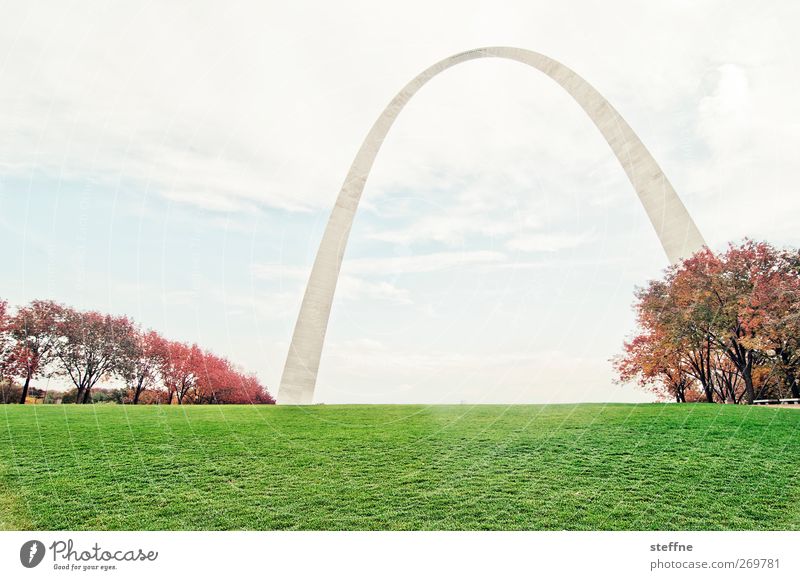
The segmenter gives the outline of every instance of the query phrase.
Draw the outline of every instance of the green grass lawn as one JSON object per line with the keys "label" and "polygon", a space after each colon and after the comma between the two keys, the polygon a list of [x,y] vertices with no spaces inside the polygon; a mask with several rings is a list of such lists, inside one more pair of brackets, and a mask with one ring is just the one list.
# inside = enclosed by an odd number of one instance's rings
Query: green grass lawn
{"label": "green grass lawn", "polygon": [[520,529],[549,530],[800,529],[800,410],[718,405],[651,405],[465,406],[342,406],[288,407],[206,406],[187,407],[77,406],[0,406],[0,529],[405,529]]}

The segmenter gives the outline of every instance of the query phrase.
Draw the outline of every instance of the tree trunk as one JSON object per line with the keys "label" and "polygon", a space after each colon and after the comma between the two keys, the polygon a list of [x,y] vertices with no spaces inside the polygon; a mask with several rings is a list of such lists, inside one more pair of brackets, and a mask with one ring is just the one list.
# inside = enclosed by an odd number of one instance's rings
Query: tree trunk
{"label": "tree trunk", "polygon": [[744,397],[746,404],[752,404],[755,398],[754,395],[754,389],[752,377],[752,360],[748,360],[748,362],[745,366],[742,372],[743,378],[745,382],[745,390]]}
{"label": "tree trunk", "polygon": [[19,404],[25,404],[29,388],[32,373],[29,370],[26,375],[26,379],[23,387]]}
{"label": "tree trunk", "polygon": [[186,385],[187,380],[185,377],[181,382],[181,386],[179,390],[176,390],[176,394],[177,400],[178,405],[182,405],[182,402],[187,390]]}
{"label": "tree trunk", "polygon": [[689,356],[690,365],[694,372],[694,376],[700,382],[707,402],[714,403],[714,390],[713,379],[711,372],[710,351],[711,353],[710,339],[706,339],[705,344],[697,349],[701,352]]}
{"label": "tree trunk", "polygon": [[87,387],[84,392],[83,400],[81,401],[83,405],[84,404],[91,402],[91,387]]}
{"label": "tree trunk", "polygon": [[711,337],[707,335],[705,349],[705,371],[704,375],[706,379],[703,383],[707,401],[709,403],[714,403],[714,379],[711,360],[712,344]]}
{"label": "tree trunk", "polygon": [[172,404],[174,393],[174,391],[170,390],[168,399],[167,404],[170,405]]}
{"label": "tree trunk", "polygon": [[800,398],[800,389],[798,386],[797,378],[795,373],[795,369],[789,362],[790,357],[783,349],[781,352],[781,358],[784,368],[784,383],[791,393],[792,398]]}
{"label": "tree trunk", "polygon": [[132,403],[134,405],[138,404],[139,399],[142,389],[143,382],[143,378],[139,378],[135,391],[134,397]]}
{"label": "tree trunk", "polygon": [[794,376],[794,370],[790,368],[786,368],[786,373],[783,379],[783,383],[785,387],[787,387],[789,391],[795,399],[800,398],[800,390],[797,386],[797,377]]}
{"label": "tree trunk", "polygon": [[754,352],[743,347],[736,339],[731,339],[731,343],[730,348],[725,349],[727,354],[739,371],[745,383],[745,391],[740,400],[743,398],[746,404],[752,404],[755,397],[752,376],[753,361]]}
{"label": "tree trunk", "polygon": [[704,385],[703,387],[706,398],[707,403],[712,403],[714,402],[713,397],[713,387],[709,386],[707,387]]}
{"label": "tree trunk", "polygon": [[74,404],[79,404],[81,403],[83,398],[84,390],[82,387],[78,387]]}

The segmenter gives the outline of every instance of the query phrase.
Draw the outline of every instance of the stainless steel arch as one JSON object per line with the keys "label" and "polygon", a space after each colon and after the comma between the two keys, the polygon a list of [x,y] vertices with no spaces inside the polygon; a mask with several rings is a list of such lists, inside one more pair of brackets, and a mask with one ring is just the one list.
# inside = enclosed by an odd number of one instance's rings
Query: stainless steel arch
{"label": "stainless steel arch", "polygon": [[278,394],[278,404],[311,404],[332,303],[345,249],[355,214],[369,173],[383,141],[397,116],[414,94],[426,83],[441,72],[462,62],[485,57],[505,58],[527,64],[546,74],[564,88],[586,112],[605,138],[621,164],[641,201],[669,260],[673,263],[701,248],[705,243],[689,214],[659,166],[634,132],[616,110],[589,84],[569,68],[552,59],[533,51],[508,47],[487,47],[460,53],[438,62],[424,71],[410,82],[396,95],[373,125],[360,148],[344,181],[323,236],[309,279],[287,357]]}

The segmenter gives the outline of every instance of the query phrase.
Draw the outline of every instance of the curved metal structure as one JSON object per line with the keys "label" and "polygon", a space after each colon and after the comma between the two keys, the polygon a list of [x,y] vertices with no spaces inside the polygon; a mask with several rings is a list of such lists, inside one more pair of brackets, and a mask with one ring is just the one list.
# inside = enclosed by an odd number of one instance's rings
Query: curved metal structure
{"label": "curved metal structure", "polygon": [[538,69],[563,87],[586,112],[610,146],[630,180],[650,220],[670,262],[674,263],[700,249],[705,242],[683,204],[659,166],[634,132],[616,110],[589,84],[569,68],[554,60],[533,51],[508,47],[487,47],[460,53],[438,62],[418,75],[398,93],[375,122],[357,153],[340,191],[323,236],[309,279],[287,357],[278,394],[278,404],[311,404],[332,302],[349,234],[367,178],[386,135],[402,109],[421,87],[444,70],[469,60],[492,57],[514,60]]}

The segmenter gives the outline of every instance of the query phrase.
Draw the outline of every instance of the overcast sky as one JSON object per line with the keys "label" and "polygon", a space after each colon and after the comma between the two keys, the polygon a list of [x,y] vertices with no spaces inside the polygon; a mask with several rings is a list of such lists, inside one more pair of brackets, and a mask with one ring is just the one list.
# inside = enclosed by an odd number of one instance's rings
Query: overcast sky
{"label": "overcast sky", "polygon": [[[535,50],[561,61],[594,85],[623,115],[661,165],[712,247],[747,236],[800,247],[798,76],[800,5],[794,2],[410,2],[45,2],[0,0],[0,244],[3,268],[1,295],[16,305],[34,298],[50,298],[83,308],[126,314],[172,338],[197,342],[254,371],[275,394],[305,282],[331,206],[362,138],[393,94],[422,69],[448,55],[480,46],[507,45]],[[668,264],[655,235],[615,157],[582,110],[549,78],[521,64],[485,58],[450,69],[424,87],[400,116],[384,145],[366,187],[337,290],[316,396],[317,402],[493,402],[638,401],[650,398],[632,387],[615,385],[609,360],[633,330],[632,292]]]}

